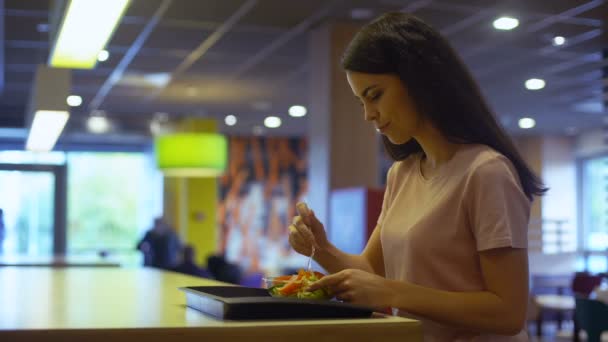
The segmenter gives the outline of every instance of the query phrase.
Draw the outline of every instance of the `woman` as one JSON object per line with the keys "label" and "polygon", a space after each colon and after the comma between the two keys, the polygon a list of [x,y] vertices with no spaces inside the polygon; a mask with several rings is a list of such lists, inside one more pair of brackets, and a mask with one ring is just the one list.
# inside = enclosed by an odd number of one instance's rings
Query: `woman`
{"label": "woman", "polygon": [[362,255],[349,255],[335,248],[327,239],[323,225],[301,204],[290,230],[289,244],[300,254],[310,255],[315,245],[315,260],[332,274],[315,283],[309,290],[326,287],[342,300],[373,307],[393,307],[401,315],[422,320],[425,341],[527,341],[524,326],[528,296],[527,229],[531,200],[546,191],[538,177],[527,166],[508,137],[499,126],[465,67],[444,38],[420,19],[404,13],[389,13],[368,24],[358,32],[348,47],[342,61],[351,90],[361,103],[365,117],[381,134],[388,153],[395,161],[388,173],[386,191],[378,223]]}

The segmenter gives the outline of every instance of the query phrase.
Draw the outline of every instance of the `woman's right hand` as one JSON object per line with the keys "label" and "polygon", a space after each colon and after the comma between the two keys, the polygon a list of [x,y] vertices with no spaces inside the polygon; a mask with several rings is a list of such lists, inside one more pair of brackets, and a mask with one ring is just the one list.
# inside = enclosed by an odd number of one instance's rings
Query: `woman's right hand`
{"label": "woman's right hand", "polygon": [[322,249],[326,248],[329,244],[323,224],[316,218],[313,211],[308,208],[306,204],[301,202],[295,205],[299,215],[294,217],[292,223],[289,228],[289,243],[295,251],[303,255],[308,256],[312,255],[312,246],[314,245],[316,250]]}

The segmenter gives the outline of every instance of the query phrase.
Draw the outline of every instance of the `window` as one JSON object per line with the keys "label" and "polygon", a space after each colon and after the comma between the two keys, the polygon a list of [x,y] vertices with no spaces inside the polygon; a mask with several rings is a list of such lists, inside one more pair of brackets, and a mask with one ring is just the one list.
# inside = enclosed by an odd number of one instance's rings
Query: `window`
{"label": "window", "polygon": [[588,255],[587,264],[589,271],[594,272],[605,272],[608,266],[607,261],[608,256],[605,254],[608,250],[608,156],[589,159],[584,161],[582,167],[582,183],[583,187],[582,200],[583,236],[583,248]]}
{"label": "window", "polygon": [[145,230],[151,226],[152,220],[162,212],[162,178],[146,155],[139,153],[117,153],[73,152],[68,154],[68,255],[95,255],[101,252],[105,252],[122,263],[131,264],[139,262],[140,253],[135,250],[135,246]]}
{"label": "window", "polygon": [[[152,155],[147,153],[99,152],[64,152],[34,153],[27,151],[0,151],[0,163],[11,164],[42,164],[67,165],[68,178],[67,183],[67,254],[73,257],[96,258],[102,252],[107,253],[110,258],[124,265],[140,264],[141,255],[134,246],[152,224],[153,219],[162,213],[163,189],[162,174],[157,170]],[[20,255],[49,256],[52,250],[53,230],[53,176],[38,172],[20,172],[8,170],[0,172],[0,187],[3,195],[0,199],[0,207],[5,209],[6,238],[0,243],[5,255]]]}

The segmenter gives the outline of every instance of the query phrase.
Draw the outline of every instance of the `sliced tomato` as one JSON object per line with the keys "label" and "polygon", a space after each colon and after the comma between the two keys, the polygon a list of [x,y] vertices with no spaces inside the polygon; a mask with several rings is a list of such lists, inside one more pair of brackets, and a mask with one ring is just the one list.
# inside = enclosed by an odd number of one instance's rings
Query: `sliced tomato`
{"label": "sliced tomato", "polygon": [[293,294],[297,292],[301,289],[302,285],[302,282],[298,280],[292,280],[289,282],[284,286],[278,290],[279,293],[286,296]]}
{"label": "sliced tomato", "polygon": [[284,285],[288,282],[292,280],[296,280],[296,275],[287,275],[283,276],[275,277],[273,280],[273,285]]}

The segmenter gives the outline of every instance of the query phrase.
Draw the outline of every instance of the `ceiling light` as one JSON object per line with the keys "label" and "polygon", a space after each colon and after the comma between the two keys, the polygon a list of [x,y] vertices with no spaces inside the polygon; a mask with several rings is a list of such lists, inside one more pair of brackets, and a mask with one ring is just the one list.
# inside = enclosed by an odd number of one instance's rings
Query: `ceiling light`
{"label": "ceiling light", "polygon": [[170,79],[170,73],[146,73],[128,72],[123,75],[118,82],[118,84],[127,86],[142,87],[151,87],[160,88],[164,87],[169,83]]}
{"label": "ceiling light", "polygon": [[152,119],[150,122],[150,132],[155,136],[170,133],[173,129],[169,121],[169,114],[164,112],[155,112]]}
{"label": "ceiling light", "polygon": [[224,120],[225,124],[229,126],[233,126],[236,125],[237,121],[237,120],[236,116],[232,115],[227,115]]}
{"label": "ceiling light", "polygon": [[96,65],[99,52],[104,48],[114,32],[128,5],[131,0],[107,0],[101,1],[79,0],[70,0],[60,25],[50,55],[49,64],[54,67],[62,68],[91,69]]}
{"label": "ceiling light", "polygon": [[66,111],[58,111],[38,110],[35,114],[26,144],[26,149],[31,151],[42,152],[51,151],[62,132],[69,118],[69,113]]}
{"label": "ceiling light", "polygon": [[536,122],[534,119],[525,117],[527,118],[521,118],[518,123],[520,128],[525,129],[530,129],[536,126]]}
{"label": "ceiling light", "polygon": [[80,96],[76,95],[71,95],[67,97],[66,101],[69,106],[73,107],[77,107],[81,105],[82,103],[82,99]]}
{"label": "ceiling light", "polygon": [[544,80],[543,79],[531,78],[532,79],[528,79],[525,83],[525,87],[529,90],[539,90],[544,88],[546,84]]}
{"label": "ceiling light", "polygon": [[101,62],[107,61],[109,57],[109,52],[106,50],[101,50],[98,55],[97,58],[98,61]]}
{"label": "ceiling light", "polygon": [[264,125],[269,128],[277,128],[281,126],[282,122],[280,118],[275,116],[268,116],[270,117],[266,117],[264,121]]}
{"label": "ceiling light", "polygon": [[288,111],[290,116],[295,117],[302,117],[306,115],[307,114],[307,110],[306,107],[299,105],[293,105],[295,106],[291,106]]}
{"label": "ceiling light", "polygon": [[172,177],[212,177],[221,175],[224,171],[227,165],[228,157],[228,143],[226,138],[222,135],[214,133],[176,133],[159,136],[154,139],[155,153],[157,164],[165,176]]}
{"label": "ceiling light", "polygon": [[553,47],[554,46],[559,46],[564,45],[566,41],[565,37],[561,36],[555,36],[552,40]]}
{"label": "ceiling light", "polygon": [[498,30],[511,30],[515,28],[519,25],[519,20],[515,18],[504,16],[506,17],[501,17],[495,20],[493,23],[494,28]]}
{"label": "ceiling light", "polygon": [[87,129],[91,132],[95,134],[100,134],[108,132],[110,129],[110,121],[104,116],[106,115],[95,114],[97,115],[92,115],[88,118],[87,123]]}

